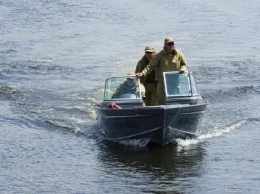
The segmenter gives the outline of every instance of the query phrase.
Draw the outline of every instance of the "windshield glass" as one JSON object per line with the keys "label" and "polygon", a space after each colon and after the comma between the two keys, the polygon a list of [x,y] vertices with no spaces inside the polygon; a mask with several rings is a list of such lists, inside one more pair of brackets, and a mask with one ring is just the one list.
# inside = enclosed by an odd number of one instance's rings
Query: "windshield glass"
{"label": "windshield glass", "polygon": [[126,76],[122,77],[113,77],[106,80],[104,94],[104,98],[105,100],[116,99],[140,99],[140,84],[139,79],[138,79],[134,76]]}
{"label": "windshield glass", "polygon": [[189,79],[188,73],[181,73],[180,75],[179,71],[176,71],[172,72],[164,72],[164,83],[166,94],[166,96],[191,96],[190,82]]}

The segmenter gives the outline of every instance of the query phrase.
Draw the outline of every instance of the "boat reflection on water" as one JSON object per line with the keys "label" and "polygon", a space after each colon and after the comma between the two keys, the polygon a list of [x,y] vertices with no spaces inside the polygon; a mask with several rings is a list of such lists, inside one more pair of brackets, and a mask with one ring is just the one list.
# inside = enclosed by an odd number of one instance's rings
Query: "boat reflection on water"
{"label": "boat reflection on water", "polygon": [[99,158],[103,165],[104,165],[115,173],[117,170],[119,174],[122,172],[122,168],[129,172],[144,173],[146,177],[147,174],[161,178],[166,176],[171,179],[179,178],[196,174],[196,175],[201,172],[201,168],[204,151],[202,147],[199,144],[193,145],[186,149],[182,149],[178,146],[165,146],[165,147],[150,145],[141,147],[135,146],[131,146],[123,144],[118,143],[107,142],[103,142],[100,147],[100,151]]}

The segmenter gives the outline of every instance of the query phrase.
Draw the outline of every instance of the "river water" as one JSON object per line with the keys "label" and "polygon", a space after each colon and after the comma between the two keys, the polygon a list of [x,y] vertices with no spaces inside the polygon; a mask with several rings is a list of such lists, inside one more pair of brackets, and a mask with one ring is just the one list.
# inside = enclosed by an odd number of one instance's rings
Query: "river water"
{"label": "river water", "polygon": [[[259,1],[234,0],[226,1],[198,0],[174,1],[166,0],[136,1],[116,0],[111,1],[69,0],[59,0],[55,1],[45,0],[0,0],[0,145],[0,193],[163,193],[260,193],[260,138],[260,103],[259,99],[260,89],[260,24]],[[201,93],[209,103],[201,128],[203,132],[198,138],[189,140],[179,140],[178,146],[152,147],[141,141],[105,142],[97,131],[94,107],[103,97],[102,89],[106,78],[111,76],[122,75],[134,70],[137,61],[143,56],[145,44],[154,44],[156,51],[161,51],[165,36],[174,36],[177,49],[181,50],[187,58],[189,70],[194,73]]]}

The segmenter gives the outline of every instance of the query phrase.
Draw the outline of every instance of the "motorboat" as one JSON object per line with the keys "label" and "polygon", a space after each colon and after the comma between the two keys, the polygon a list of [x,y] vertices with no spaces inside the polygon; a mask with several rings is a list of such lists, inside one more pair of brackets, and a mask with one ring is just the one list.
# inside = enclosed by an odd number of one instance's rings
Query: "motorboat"
{"label": "motorboat", "polygon": [[[193,73],[188,71],[185,72],[173,71],[163,73],[165,93],[165,102],[163,105],[149,106],[145,106],[143,100],[141,93],[142,89],[139,79],[132,75],[106,78],[104,90],[104,97],[102,101],[96,105],[97,122],[99,126],[100,132],[104,135],[105,139],[115,141],[133,139],[147,139],[152,143],[163,145],[174,143],[180,138],[182,139],[193,138],[200,135],[200,124],[208,104],[200,94]],[[135,81],[130,90],[125,89],[123,93],[118,92],[121,86],[126,85],[130,79]]]}

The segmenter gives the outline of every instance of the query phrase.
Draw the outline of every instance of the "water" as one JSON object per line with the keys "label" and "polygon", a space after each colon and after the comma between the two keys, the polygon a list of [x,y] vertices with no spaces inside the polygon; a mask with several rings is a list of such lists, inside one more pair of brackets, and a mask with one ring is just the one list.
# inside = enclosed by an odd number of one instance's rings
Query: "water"
{"label": "water", "polygon": [[[255,0],[248,2],[244,0],[218,1],[187,1],[173,2],[168,0],[158,1],[103,1],[63,0],[55,1],[41,0],[37,1],[27,0],[8,1],[2,0],[0,6],[0,125],[1,132],[0,143],[0,193],[217,193],[259,193],[260,167],[259,141],[260,113],[259,106],[260,80],[259,75],[260,49],[259,2]],[[189,69],[195,74],[200,91],[209,103],[202,125],[203,134],[196,139],[179,140],[179,146],[159,147],[151,147],[144,141],[105,142],[97,131],[94,108],[95,104],[102,99],[102,89],[106,78],[110,76],[121,75],[134,70],[137,62],[142,56],[145,45],[149,43],[154,45],[157,51],[161,50],[164,38],[170,35],[174,37],[176,45],[186,56]]]}

